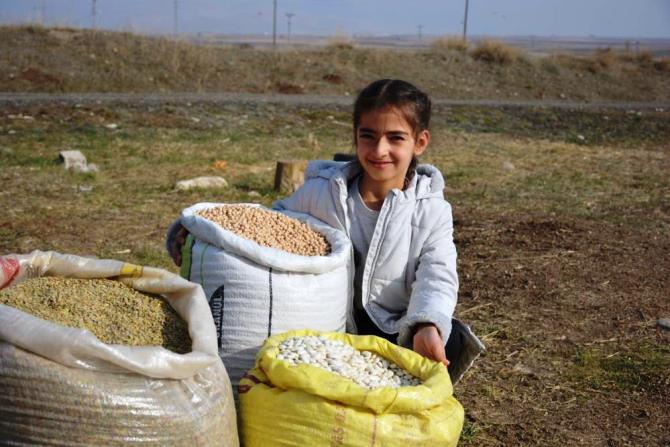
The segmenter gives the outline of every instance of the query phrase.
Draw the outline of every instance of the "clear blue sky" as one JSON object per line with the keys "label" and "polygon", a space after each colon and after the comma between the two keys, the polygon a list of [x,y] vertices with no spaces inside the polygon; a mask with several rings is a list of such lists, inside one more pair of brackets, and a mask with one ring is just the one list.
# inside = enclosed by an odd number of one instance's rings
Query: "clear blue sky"
{"label": "clear blue sky", "polygon": [[[620,37],[670,37],[670,0],[470,0],[468,34],[490,35],[587,36]],[[293,34],[340,35],[364,34],[373,35],[416,34],[421,24],[424,35],[461,34],[465,0],[278,0],[278,33],[285,33],[287,25],[286,13],[293,12],[292,29]],[[179,31],[184,32],[216,32],[228,34],[255,34],[272,32],[272,0],[179,0]],[[100,28],[135,30],[139,32],[171,32],[173,28],[173,0],[97,0],[97,23]],[[0,0],[0,23],[39,21],[43,10],[45,23],[83,27],[91,26],[91,0]]]}

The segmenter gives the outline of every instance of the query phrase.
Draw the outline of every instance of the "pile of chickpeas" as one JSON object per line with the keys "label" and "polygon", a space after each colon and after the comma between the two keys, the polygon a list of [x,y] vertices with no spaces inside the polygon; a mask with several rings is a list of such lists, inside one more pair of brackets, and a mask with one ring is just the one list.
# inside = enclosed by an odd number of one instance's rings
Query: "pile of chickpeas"
{"label": "pile of chickpeas", "polygon": [[331,250],[330,244],[323,235],[313,230],[309,226],[302,222],[277,212],[272,211],[254,206],[244,205],[224,205],[199,211],[197,214],[219,225],[224,229],[232,232],[241,237],[255,242],[262,246],[279,249],[290,253],[305,256],[327,256]]}

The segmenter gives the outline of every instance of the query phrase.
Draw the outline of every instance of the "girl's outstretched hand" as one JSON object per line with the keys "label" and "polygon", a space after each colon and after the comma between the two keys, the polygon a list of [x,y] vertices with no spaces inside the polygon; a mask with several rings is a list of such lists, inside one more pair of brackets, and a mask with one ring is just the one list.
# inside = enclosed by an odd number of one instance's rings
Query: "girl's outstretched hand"
{"label": "girl's outstretched hand", "polygon": [[447,366],[450,364],[447,358],[446,358],[444,346],[442,339],[436,326],[428,323],[423,323],[416,326],[415,334],[413,338],[413,350],[427,358],[440,362]]}
{"label": "girl's outstretched hand", "polygon": [[189,234],[188,230],[179,224],[179,228],[176,233],[170,245],[169,253],[172,258],[174,262],[177,266],[181,266],[182,260],[181,252],[183,246],[186,242],[186,239]]}

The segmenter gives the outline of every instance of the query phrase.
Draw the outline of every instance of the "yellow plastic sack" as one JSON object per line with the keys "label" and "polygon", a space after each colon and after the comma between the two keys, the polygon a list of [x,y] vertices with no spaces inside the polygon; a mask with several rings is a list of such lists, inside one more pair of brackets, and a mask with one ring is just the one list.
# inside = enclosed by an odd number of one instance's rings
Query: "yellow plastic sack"
{"label": "yellow plastic sack", "polygon": [[[453,388],[446,368],[442,364],[429,360],[410,350],[398,346],[378,337],[301,330],[288,332],[268,338],[258,354],[255,366],[239,383],[241,439],[245,447],[290,446],[377,446],[382,447],[457,446],[465,415],[462,406],[453,396]],[[423,381],[419,386],[394,388],[383,387],[370,390],[336,374],[308,364],[293,366],[277,358],[280,343],[288,337],[323,335],[349,344],[360,351],[371,351],[395,363]]]}

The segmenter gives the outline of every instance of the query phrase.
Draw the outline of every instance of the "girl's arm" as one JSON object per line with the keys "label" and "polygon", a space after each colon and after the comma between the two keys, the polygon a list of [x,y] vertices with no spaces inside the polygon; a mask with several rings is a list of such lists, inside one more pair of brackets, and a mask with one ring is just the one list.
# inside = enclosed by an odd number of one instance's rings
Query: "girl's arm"
{"label": "girl's arm", "polygon": [[[458,279],[456,267],[457,254],[453,239],[453,225],[450,205],[446,202],[444,211],[431,230],[421,252],[405,320],[400,330],[399,337],[399,343],[406,346],[413,346],[414,337],[418,332],[421,324],[428,323],[437,329],[442,351],[451,331],[451,319],[456,306],[458,287]],[[433,345],[437,339],[433,338]]]}

